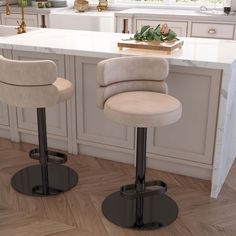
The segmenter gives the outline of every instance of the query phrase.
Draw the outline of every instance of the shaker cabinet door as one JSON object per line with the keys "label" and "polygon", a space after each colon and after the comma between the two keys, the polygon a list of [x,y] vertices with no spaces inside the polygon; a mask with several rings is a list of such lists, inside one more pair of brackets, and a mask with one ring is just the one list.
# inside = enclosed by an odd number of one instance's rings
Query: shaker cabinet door
{"label": "shaker cabinet door", "polygon": [[169,90],[169,95],[176,97],[182,104],[182,117],[178,122],[164,127],[159,127],[149,130],[148,143],[148,152],[153,154],[181,159],[199,163],[212,164],[215,138],[215,130],[217,119],[218,108],[219,92],[221,77],[221,70],[215,70],[183,67],[180,69],[171,65],[169,77],[166,80]]}
{"label": "shaker cabinet door", "polygon": [[120,148],[130,149],[134,150],[134,129],[123,126],[112,121],[105,117],[103,110],[102,110],[97,107],[96,96],[96,89],[97,85],[96,80],[96,69],[97,63],[102,59],[98,59],[77,57],[76,60],[76,83],[77,123],[77,138],[79,143],[85,141],[92,145],[94,144],[107,145]]}

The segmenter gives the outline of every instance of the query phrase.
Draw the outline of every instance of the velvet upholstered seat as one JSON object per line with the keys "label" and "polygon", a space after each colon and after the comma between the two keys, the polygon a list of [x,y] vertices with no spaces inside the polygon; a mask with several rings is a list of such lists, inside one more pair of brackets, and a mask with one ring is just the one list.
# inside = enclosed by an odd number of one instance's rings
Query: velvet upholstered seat
{"label": "velvet upholstered seat", "polygon": [[181,116],[182,109],[181,104],[178,100],[168,95],[154,92],[144,91],[135,91],[133,92],[127,92],[118,94],[113,96],[106,101],[104,107],[104,112],[107,117],[114,121],[128,126],[137,127],[155,127],[167,125],[176,122]]}

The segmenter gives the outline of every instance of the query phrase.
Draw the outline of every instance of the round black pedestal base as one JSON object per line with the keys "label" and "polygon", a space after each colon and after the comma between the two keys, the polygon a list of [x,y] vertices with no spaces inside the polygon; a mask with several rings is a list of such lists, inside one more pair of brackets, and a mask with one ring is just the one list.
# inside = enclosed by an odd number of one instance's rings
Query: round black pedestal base
{"label": "round black pedestal base", "polygon": [[17,172],[11,179],[11,183],[14,189],[20,193],[32,196],[43,196],[56,195],[67,191],[74,187],[78,182],[78,176],[76,172],[72,169],[66,166],[54,164],[48,164],[48,181],[49,185],[47,195],[43,194],[42,188],[41,165],[35,165],[27,167]]}
{"label": "round black pedestal base", "polygon": [[164,194],[154,195],[149,197],[133,199],[126,199],[120,196],[120,192],[115,192],[108,196],[104,201],[102,205],[102,209],[103,213],[108,220],[117,225],[122,227],[139,229],[143,230],[147,230],[156,229],[166,226],[172,223],[177,218],[178,212],[178,206],[171,198]]}

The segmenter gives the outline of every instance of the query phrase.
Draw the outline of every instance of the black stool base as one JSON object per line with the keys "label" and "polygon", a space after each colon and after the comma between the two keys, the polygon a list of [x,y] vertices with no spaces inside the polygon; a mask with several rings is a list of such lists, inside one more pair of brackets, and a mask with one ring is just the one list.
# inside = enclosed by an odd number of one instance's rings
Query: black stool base
{"label": "black stool base", "polygon": [[122,227],[138,229],[143,230],[148,230],[157,229],[168,225],[172,223],[177,218],[178,214],[178,207],[174,200],[164,194],[158,194],[143,198],[142,199],[142,208],[143,212],[142,217],[137,218],[137,203],[138,199],[126,199],[121,196],[119,192],[114,192],[105,199],[102,205],[102,211],[104,215],[108,220],[117,225]]}
{"label": "black stool base", "polygon": [[66,166],[54,164],[48,164],[48,184],[49,182],[48,194],[44,195],[42,192],[42,188],[41,165],[35,165],[27,167],[19,171],[12,177],[11,182],[13,188],[20,193],[32,196],[43,196],[56,195],[67,191],[74,187],[78,182],[78,176],[76,172],[72,169]]}

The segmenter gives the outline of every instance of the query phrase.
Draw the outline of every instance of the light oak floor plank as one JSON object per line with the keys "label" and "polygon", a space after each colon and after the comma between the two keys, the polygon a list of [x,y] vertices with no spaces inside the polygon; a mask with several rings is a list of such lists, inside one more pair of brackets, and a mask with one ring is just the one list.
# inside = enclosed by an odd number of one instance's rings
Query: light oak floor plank
{"label": "light oak floor plank", "polygon": [[130,165],[83,155],[69,155],[69,159],[66,164],[79,173],[79,184],[69,192],[56,196],[51,197],[37,198],[26,196],[16,192],[10,185],[10,181],[13,174],[20,169],[37,162],[28,158],[28,151],[36,146],[29,144],[20,144],[11,142],[5,139],[0,139],[0,236],[236,236],[236,163],[230,172],[222,191],[217,199],[210,199],[210,182],[188,177],[150,169],[147,170],[147,179],[160,179],[167,183],[168,187],[168,195],[175,199],[179,207],[179,215],[176,221],[171,225],[163,229],[150,231],[140,231],[121,228],[109,222],[103,215],[101,211],[101,204],[105,197],[114,191],[118,191],[121,185],[133,183],[135,174],[135,168]]}

